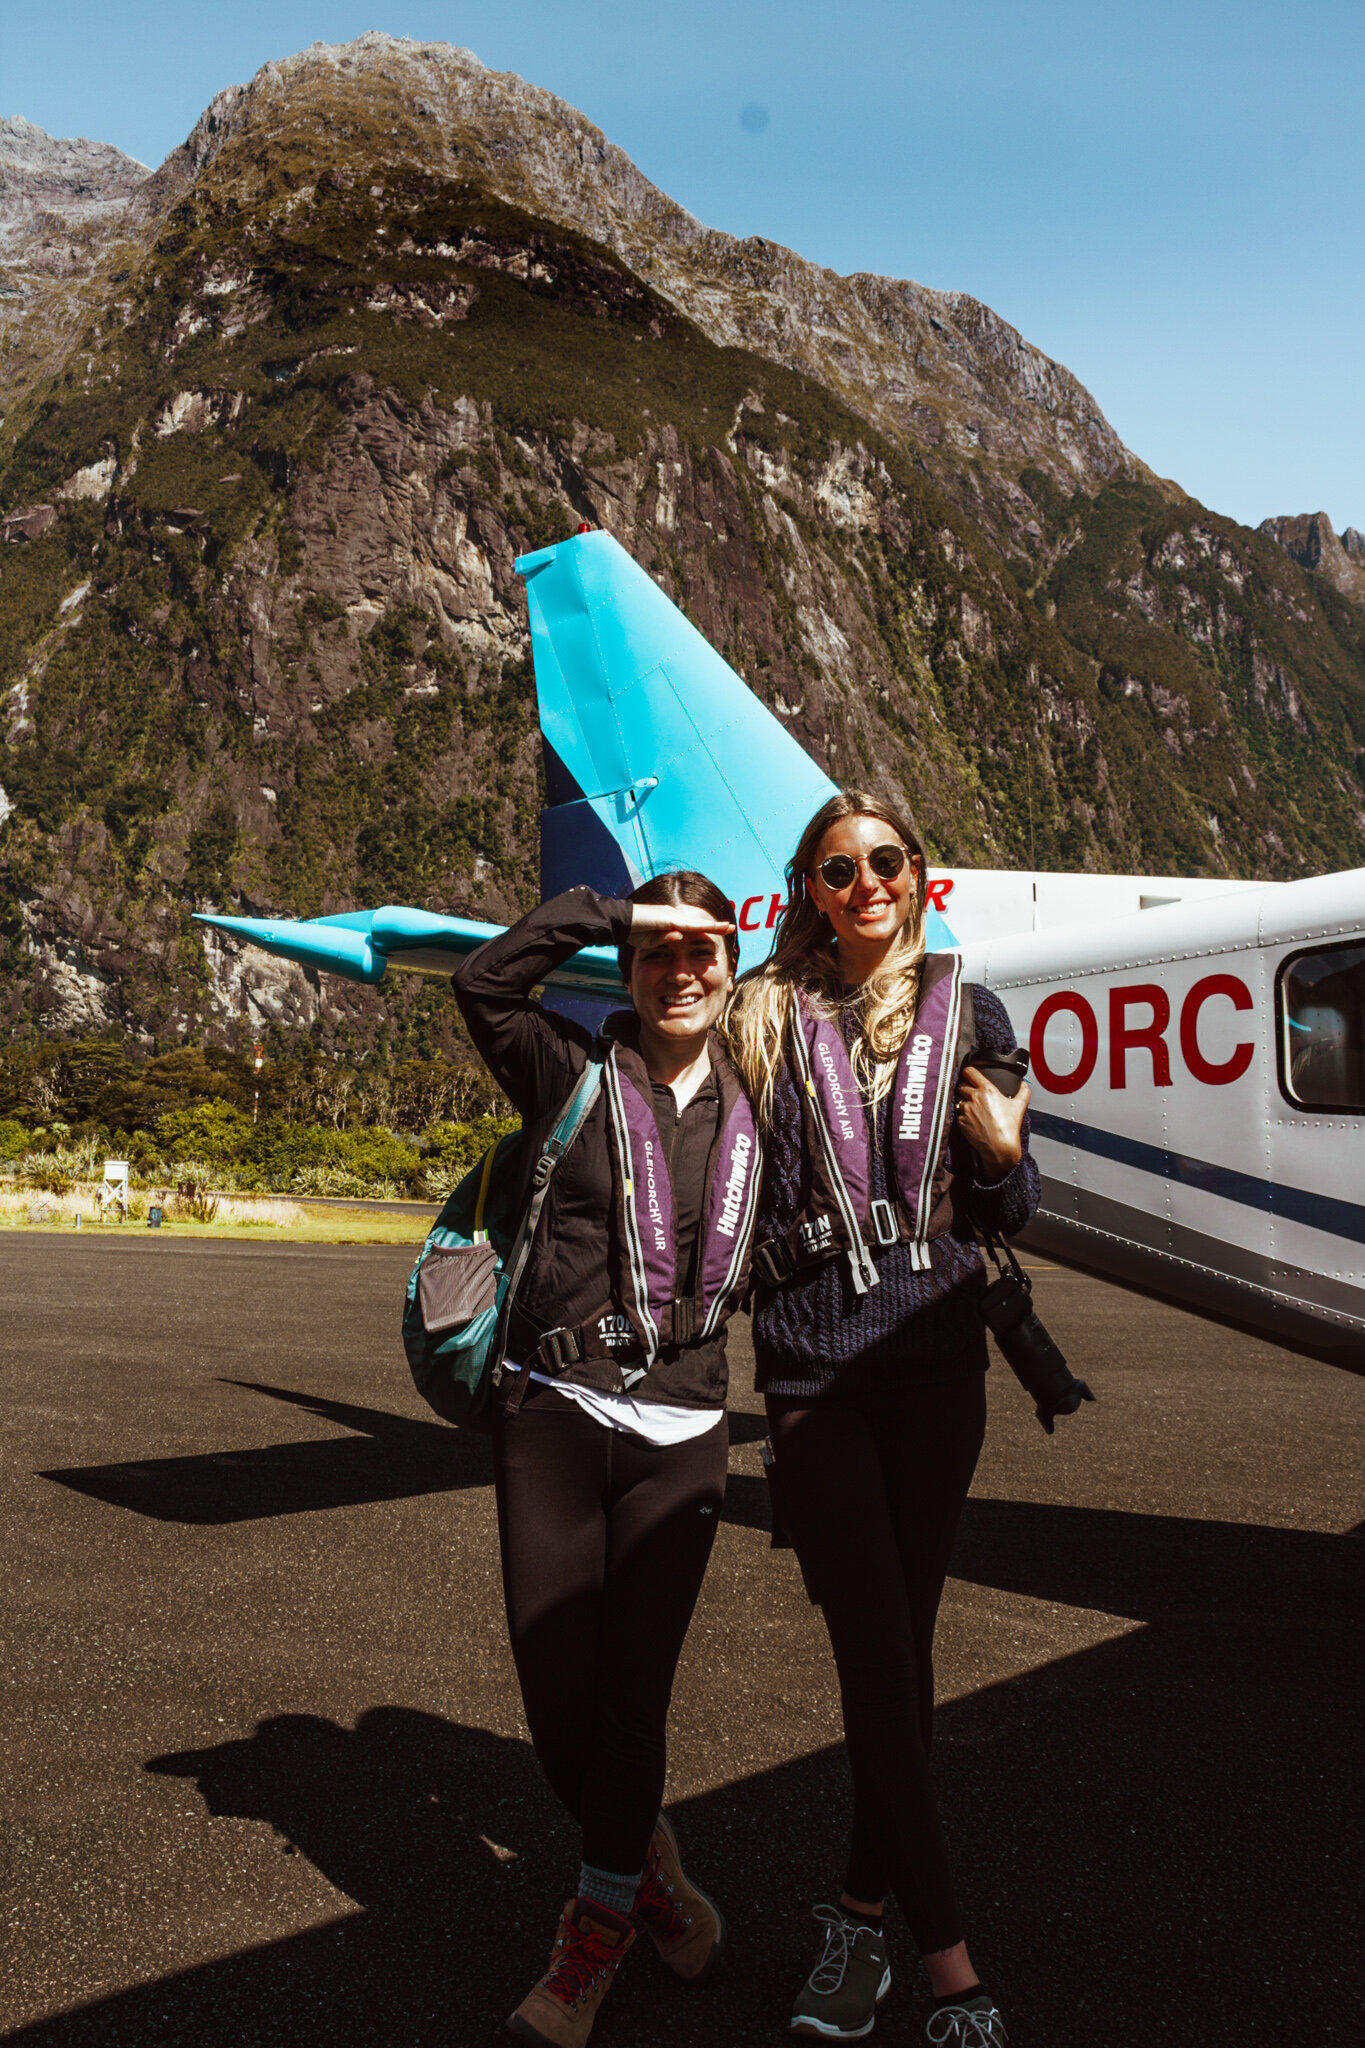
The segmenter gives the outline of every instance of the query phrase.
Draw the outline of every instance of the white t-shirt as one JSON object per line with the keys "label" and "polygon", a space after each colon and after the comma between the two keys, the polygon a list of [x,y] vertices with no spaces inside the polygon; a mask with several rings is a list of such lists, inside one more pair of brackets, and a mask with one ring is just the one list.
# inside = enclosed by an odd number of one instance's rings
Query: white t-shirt
{"label": "white t-shirt", "polygon": [[[639,1437],[659,1448],[693,1439],[716,1427],[725,1413],[724,1409],[698,1409],[641,1400],[629,1393],[605,1393],[553,1379],[532,1370],[532,1380],[554,1388],[601,1425]],[[505,1370],[518,1371],[523,1368],[509,1361],[504,1361]]]}

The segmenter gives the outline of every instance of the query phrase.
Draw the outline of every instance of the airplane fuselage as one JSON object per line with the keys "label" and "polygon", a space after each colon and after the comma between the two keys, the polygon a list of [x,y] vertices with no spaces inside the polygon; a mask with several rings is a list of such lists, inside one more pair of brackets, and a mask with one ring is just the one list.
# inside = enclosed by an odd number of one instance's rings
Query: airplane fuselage
{"label": "airplane fuselage", "polygon": [[963,948],[966,975],[998,992],[1031,1059],[1033,1147],[1043,1175],[1043,1202],[1029,1238],[1034,1247],[1361,1369],[1365,1361],[1365,869],[1291,884],[1250,886],[1134,916],[980,940]]}

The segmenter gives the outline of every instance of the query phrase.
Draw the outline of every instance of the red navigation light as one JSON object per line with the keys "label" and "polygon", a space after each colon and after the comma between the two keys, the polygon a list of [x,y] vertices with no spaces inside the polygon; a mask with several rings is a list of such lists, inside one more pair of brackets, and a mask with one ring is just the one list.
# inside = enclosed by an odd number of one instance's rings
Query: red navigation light
{"label": "red navigation light", "polygon": [[591,522],[583,521],[575,528],[575,536],[591,533],[596,530]]}

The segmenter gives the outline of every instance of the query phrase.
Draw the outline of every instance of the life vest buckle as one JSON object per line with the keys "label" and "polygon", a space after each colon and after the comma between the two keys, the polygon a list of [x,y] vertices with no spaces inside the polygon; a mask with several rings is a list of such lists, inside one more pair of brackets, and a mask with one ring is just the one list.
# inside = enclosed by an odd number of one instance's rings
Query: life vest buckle
{"label": "life vest buckle", "polygon": [[537,1350],[546,1370],[553,1375],[559,1375],[570,1365],[580,1363],[584,1355],[579,1329],[569,1326],[561,1326],[543,1333]]}
{"label": "life vest buckle", "polygon": [[788,1243],[783,1238],[776,1238],[755,1246],[751,1254],[751,1270],[763,1285],[774,1288],[781,1286],[796,1270],[796,1261]]}
{"label": "life vest buckle", "polygon": [[884,1247],[894,1246],[899,1240],[899,1233],[895,1211],[891,1202],[883,1198],[871,1200],[869,1207],[869,1218],[873,1226],[877,1244]]}
{"label": "life vest buckle", "polygon": [[681,1346],[692,1341],[695,1329],[695,1303],[691,1297],[678,1297],[672,1301],[672,1335],[674,1343]]}

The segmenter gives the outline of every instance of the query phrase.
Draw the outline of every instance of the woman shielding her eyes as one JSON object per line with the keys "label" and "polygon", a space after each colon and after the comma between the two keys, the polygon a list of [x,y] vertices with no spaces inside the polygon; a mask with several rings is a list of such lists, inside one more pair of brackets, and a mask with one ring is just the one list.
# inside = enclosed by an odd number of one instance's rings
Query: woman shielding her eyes
{"label": "woman shielding her eyes", "polygon": [[[760,1155],[753,1115],[715,1028],[731,991],[739,952],[729,902],[703,875],[664,874],[617,902],[580,887],[546,903],[460,965],[453,985],[474,1044],[523,1117],[526,1182],[589,1061],[605,1060],[600,1092],[552,1177],[508,1323],[506,1362],[494,1424],[494,1462],[504,1589],[512,1647],[533,1745],[553,1788],[582,1831],[576,1894],[564,1908],[548,1967],[507,2022],[519,2042],[582,2048],[618,1966],[642,1929],[676,1977],[693,1981],[719,1957],[726,1931],[718,1908],[684,1875],[672,1826],[660,1810],[665,1778],[665,1727],[673,1678],[721,1515],[728,1455],[726,1321],[745,1296]],[[600,1037],[542,1007],[531,992],[580,947],[614,943],[633,1007],[608,1018]]]}
{"label": "woman shielding her eyes", "polygon": [[881,1920],[887,1894],[897,1898],[927,1966],[933,1998],[926,2039],[953,2048],[1001,2048],[1004,2023],[969,1960],[929,1771],[935,1621],[950,1553],[984,1435],[987,1352],[979,1302],[987,1281],[971,1222],[1004,1237],[1020,1231],[1036,1208],[1040,1182],[1027,1148],[1026,1087],[1010,1099],[964,1062],[967,1051],[1010,1052],[1014,1038],[1004,1007],[986,988],[962,986],[957,955],[924,953],[925,853],[908,821],[882,801],[856,791],[833,797],[806,826],[788,870],[788,901],[769,962],[742,980],[726,1026],[736,1064],[757,1110],[766,1150],[753,1257],[756,1380],[766,1399],[781,1507],[812,1598],[821,1605],[837,1665],[855,1799],[843,1891],[815,1909],[823,1947],[792,2009],[791,2031],[832,2041],[867,2036],[890,1984]]}

